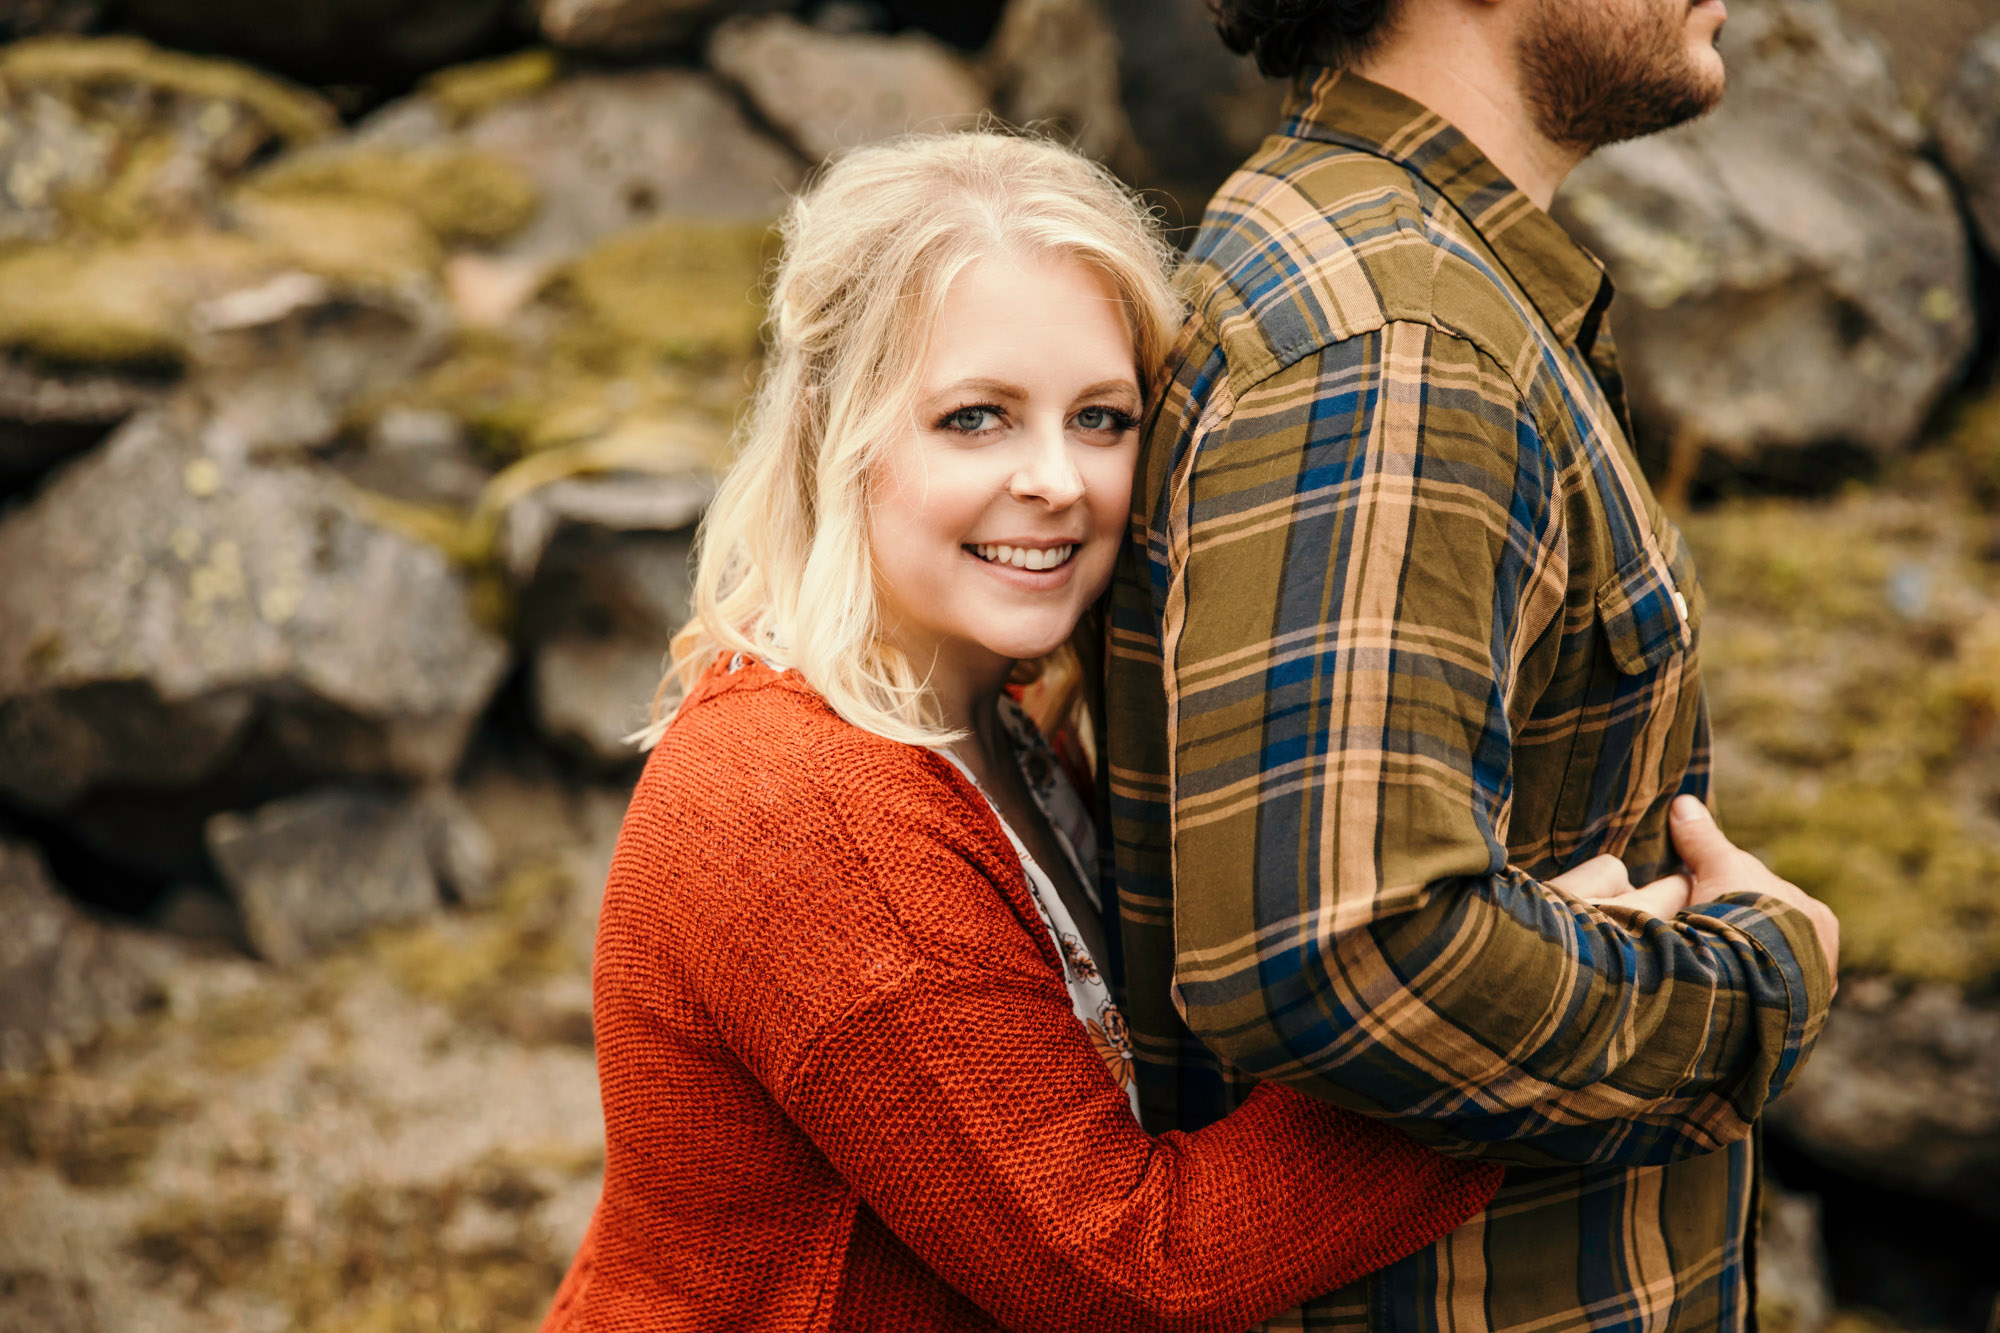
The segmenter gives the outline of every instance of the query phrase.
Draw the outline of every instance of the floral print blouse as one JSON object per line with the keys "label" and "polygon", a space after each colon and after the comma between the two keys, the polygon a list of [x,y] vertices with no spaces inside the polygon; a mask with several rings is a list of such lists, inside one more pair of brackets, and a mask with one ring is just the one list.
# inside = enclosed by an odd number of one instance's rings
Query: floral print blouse
{"label": "floral print blouse", "polygon": [[[1053,883],[967,767],[947,750],[936,751],[953,763],[984,796],[1021,861],[1030,892],[1061,957],[1072,1006],[1116,1084],[1124,1090],[1136,1119],[1138,1110],[1132,1051],[1126,1022],[1113,1001],[1109,988]],[[999,702],[1000,716],[1024,780],[1089,901],[1101,913],[1102,905],[1096,882],[1097,848],[1093,822],[1085,803],[1060,766],[1045,739],[1014,700],[1004,695]]]}

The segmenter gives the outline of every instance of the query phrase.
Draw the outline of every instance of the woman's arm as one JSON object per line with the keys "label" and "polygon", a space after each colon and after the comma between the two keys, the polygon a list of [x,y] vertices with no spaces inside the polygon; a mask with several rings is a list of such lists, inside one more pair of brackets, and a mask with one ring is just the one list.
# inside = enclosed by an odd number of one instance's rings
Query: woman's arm
{"label": "woman's arm", "polygon": [[929,961],[917,964],[816,1038],[791,1078],[773,1090],[786,1111],[911,1251],[1012,1329],[1237,1330],[1410,1254],[1482,1209],[1499,1182],[1500,1168],[1454,1162],[1427,1151],[1400,1132],[1276,1086],[1259,1087],[1236,1113],[1201,1132],[1150,1137],[1140,1129],[1077,1021],[1058,978]]}

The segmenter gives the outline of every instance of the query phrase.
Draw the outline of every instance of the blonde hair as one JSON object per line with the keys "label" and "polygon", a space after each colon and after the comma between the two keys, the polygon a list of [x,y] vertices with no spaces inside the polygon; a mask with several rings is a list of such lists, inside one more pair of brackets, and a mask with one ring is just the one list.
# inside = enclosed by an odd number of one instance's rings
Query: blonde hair
{"label": "blonde hair", "polygon": [[831,164],[788,210],[766,318],[766,360],[734,459],[701,525],[690,621],[672,640],[670,668],[654,701],[652,724],[635,738],[648,747],[658,742],[679,703],[720,652],[742,653],[795,669],[849,722],[890,739],[927,746],[951,742],[918,669],[885,641],[879,620],[868,527],[871,474],[883,447],[909,427],[938,312],[954,278],[977,259],[1003,252],[1077,259],[1101,275],[1125,305],[1142,390],[1150,403],[1181,311],[1166,278],[1172,256],[1148,210],[1105,169],[1059,144],[1031,137],[981,130],[905,137],[853,151]]}

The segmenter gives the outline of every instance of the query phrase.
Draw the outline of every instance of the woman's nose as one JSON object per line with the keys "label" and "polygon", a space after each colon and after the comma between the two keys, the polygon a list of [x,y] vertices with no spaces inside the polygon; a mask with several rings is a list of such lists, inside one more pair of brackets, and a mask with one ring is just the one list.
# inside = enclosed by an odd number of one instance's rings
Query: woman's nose
{"label": "woman's nose", "polygon": [[1025,454],[1013,476],[1010,489],[1017,498],[1040,501],[1053,509],[1065,508],[1080,499],[1084,492],[1083,479],[1072,456],[1066,433],[1061,423],[1038,426],[1026,434],[1022,442]]}

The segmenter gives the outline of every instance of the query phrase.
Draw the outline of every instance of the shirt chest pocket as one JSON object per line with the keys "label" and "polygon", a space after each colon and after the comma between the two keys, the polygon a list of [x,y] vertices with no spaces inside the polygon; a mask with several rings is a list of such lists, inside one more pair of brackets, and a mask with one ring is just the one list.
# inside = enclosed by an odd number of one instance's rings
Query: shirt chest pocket
{"label": "shirt chest pocket", "polygon": [[1610,656],[1621,674],[1634,677],[1652,671],[1676,654],[1685,652],[1695,646],[1700,594],[1681,535],[1668,524],[1668,553],[1652,543],[1646,544],[1598,588],[1595,597],[1598,623]]}

